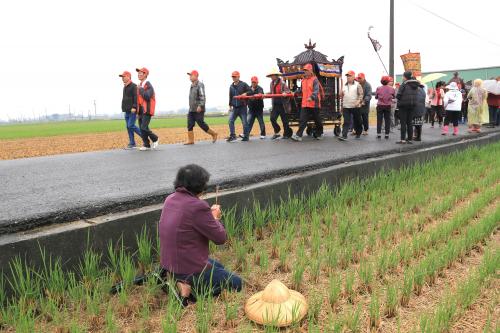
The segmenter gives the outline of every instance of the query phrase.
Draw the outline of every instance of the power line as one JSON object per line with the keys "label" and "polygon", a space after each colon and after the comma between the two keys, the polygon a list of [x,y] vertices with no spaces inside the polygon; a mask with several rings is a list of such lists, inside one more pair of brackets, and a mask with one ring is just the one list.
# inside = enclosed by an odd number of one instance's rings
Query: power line
{"label": "power line", "polygon": [[444,17],[430,10],[425,8],[420,5],[413,2],[411,2],[413,5],[430,14],[454,26],[470,34],[491,44],[500,48],[500,44],[485,38],[482,36],[460,25],[459,25],[452,21],[447,19]]}

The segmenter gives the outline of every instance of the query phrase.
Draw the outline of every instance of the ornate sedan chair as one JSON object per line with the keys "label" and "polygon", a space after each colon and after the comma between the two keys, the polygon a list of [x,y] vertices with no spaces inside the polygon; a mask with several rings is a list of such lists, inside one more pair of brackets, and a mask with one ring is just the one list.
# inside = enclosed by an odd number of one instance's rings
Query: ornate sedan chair
{"label": "ornate sedan chair", "polygon": [[[322,86],[322,97],[320,113],[323,125],[334,125],[333,132],[335,136],[339,136],[341,131],[341,103],[340,96],[342,81],[342,67],[344,59],[343,56],[336,60],[329,61],[325,55],[315,50],[316,43],[312,44],[310,40],[309,43],[304,45],[306,50],[295,57],[292,63],[282,61],[281,59],[277,59],[277,64],[291,91],[295,93],[288,116],[289,126],[298,126],[300,118],[301,104],[302,99],[301,94],[300,81],[304,76],[303,66],[308,63],[312,65],[315,73]],[[312,135],[315,130],[313,122],[310,122],[306,130],[307,135]],[[291,136],[291,133],[286,133],[287,136]],[[314,132],[318,135],[323,133]]]}

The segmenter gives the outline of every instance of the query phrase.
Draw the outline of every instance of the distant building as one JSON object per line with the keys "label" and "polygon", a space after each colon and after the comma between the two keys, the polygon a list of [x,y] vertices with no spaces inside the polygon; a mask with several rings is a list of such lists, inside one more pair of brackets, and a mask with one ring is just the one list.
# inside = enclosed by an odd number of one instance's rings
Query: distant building
{"label": "distant building", "polygon": [[[450,70],[442,71],[438,70],[429,72],[423,72],[422,77],[428,74],[435,73],[441,73],[446,74],[446,76],[438,80],[448,82],[453,76],[453,72],[458,72],[460,77],[467,83],[468,81],[472,81],[475,79],[481,79],[486,80],[500,76],[500,66],[495,67],[485,67],[481,68],[461,69]],[[396,76],[397,82],[402,82],[402,74]]]}

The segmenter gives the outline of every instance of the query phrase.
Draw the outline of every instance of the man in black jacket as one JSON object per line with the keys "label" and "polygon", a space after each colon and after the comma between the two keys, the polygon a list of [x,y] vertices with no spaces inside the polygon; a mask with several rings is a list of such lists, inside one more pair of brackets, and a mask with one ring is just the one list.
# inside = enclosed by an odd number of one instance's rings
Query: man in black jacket
{"label": "man in black jacket", "polygon": [[123,89],[122,106],[122,112],[124,112],[124,116],[127,130],[129,138],[129,143],[125,149],[134,149],[136,146],[134,135],[134,133],[141,136],[140,129],[135,125],[136,121],[137,111],[137,88],[136,84],[132,82],[131,77],[131,72],[125,71],[119,75],[122,79],[124,85]]}
{"label": "man in black jacket", "polygon": [[[266,135],[266,130],[263,115],[264,104],[263,99],[259,98],[254,99],[250,99],[248,105],[249,109],[248,118],[248,129],[249,134],[252,130],[256,118],[258,120],[260,128],[260,139],[265,139]],[[258,79],[255,75],[251,79],[251,85],[250,90],[247,95],[250,96],[255,95],[264,94],[263,88],[258,85]]]}
{"label": "man in black jacket", "polygon": [[244,132],[243,134],[242,141],[249,141],[249,135],[247,119],[247,106],[246,101],[234,98],[237,96],[245,96],[251,90],[247,83],[240,81],[240,74],[237,70],[232,73],[233,82],[230,86],[229,93],[229,123],[230,135],[227,139],[227,142],[231,142],[236,140],[235,128],[234,124],[236,119],[239,117],[242,123]]}
{"label": "man in black jacket", "polygon": [[406,71],[403,75],[403,82],[398,90],[397,97],[398,102],[397,103],[399,111],[399,116],[401,124],[401,140],[397,142],[399,144],[412,143],[413,129],[412,123],[414,111],[417,104],[417,98],[418,88],[420,87],[420,83],[416,80],[412,78],[412,72]]}

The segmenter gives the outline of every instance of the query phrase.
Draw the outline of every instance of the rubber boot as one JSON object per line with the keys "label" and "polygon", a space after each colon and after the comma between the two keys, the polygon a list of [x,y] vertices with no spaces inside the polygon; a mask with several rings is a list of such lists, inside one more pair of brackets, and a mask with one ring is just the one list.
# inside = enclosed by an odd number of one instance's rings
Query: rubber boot
{"label": "rubber boot", "polygon": [[458,126],[454,126],[453,131],[453,135],[455,136],[459,135],[458,134],[459,129]]}
{"label": "rubber boot", "polygon": [[212,143],[215,143],[216,142],[218,137],[218,133],[212,130],[213,129],[208,129],[207,133],[212,136]]}
{"label": "rubber boot", "polygon": [[187,142],[184,143],[184,145],[193,145],[194,143],[194,132],[192,131],[188,131],[188,138]]}
{"label": "rubber boot", "polygon": [[444,125],[442,129],[442,133],[440,134],[444,135],[447,135],[448,133],[448,126],[446,125]]}

